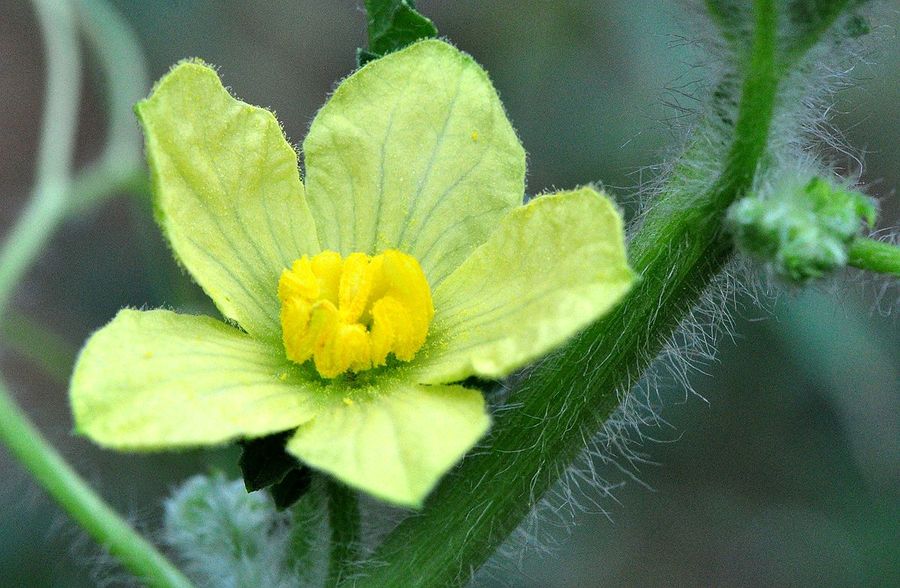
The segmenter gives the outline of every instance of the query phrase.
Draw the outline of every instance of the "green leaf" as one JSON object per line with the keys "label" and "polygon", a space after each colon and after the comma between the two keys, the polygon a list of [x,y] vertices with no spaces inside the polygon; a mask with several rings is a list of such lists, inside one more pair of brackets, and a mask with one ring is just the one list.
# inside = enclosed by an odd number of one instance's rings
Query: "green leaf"
{"label": "green leaf", "polygon": [[280,272],[303,254],[314,254],[319,250],[313,221],[306,204],[295,152],[285,139],[278,123],[270,112],[236,100],[223,87],[215,71],[199,62],[182,62],[158,82],[151,96],[135,107],[146,136],[146,147],[154,188],[157,219],[177,256],[226,317],[235,320],[253,336],[280,342],[279,304],[276,293]]}
{"label": "green leaf", "polygon": [[284,510],[292,506],[306,494],[310,488],[312,483],[312,471],[306,467],[299,467],[289,471],[282,480],[271,486],[270,491],[277,510]]}
{"label": "green leaf", "polygon": [[433,288],[488,237],[501,218],[522,200],[524,189],[525,155],[486,73],[469,57],[442,41],[423,41],[371,63],[345,80],[314,120],[304,145],[309,203],[315,217],[322,247],[346,254],[359,251],[372,254],[388,248],[397,248],[418,258]]}
{"label": "green leaf", "polygon": [[312,467],[327,472],[348,485],[398,505],[418,507],[436,483],[477,441],[487,431],[490,420],[485,411],[484,399],[479,392],[456,386],[421,386],[404,382],[381,382],[378,389],[356,391],[345,396],[340,389],[330,390],[328,398],[329,407],[301,427],[287,445],[287,450]]}
{"label": "green leaf", "polygon": [[220,444],[242,437],[258,437],[291,429],[314,416],[320,385],[305,380],[300,369],[286,361],[281,350],[260,342],[237,330],[211,318],[178,314],[163,310],[146,311],[122,310],[112,322],[91,337],[82,351],[75,368],[71,386],[71,401],[77,430],[103,446],[125,450],[150,450]]}
{"label": "green leaf", "polygon": [[371,60],[386,54],[403,48],[421,39],[436,37],[437,29],[431,21],[416,10],[413,0],[366,0],[369,47],[369,51],[359,50],[358,61],[360,66]]}
{"label": "green leaf", "polygon": [[242,442],[242,451],[239,464],[247,491],[250,492],[260,490],[282,481],[289,472],[300,467],[299,462],[292,456],[286,453],[284,449],[287,440],[291,433],[287,432]]}
{"label": "green leaf", "polygon": [[555,349],[576,333],[605,314],[628,292],[635,278],[627,263],[621,217],[609,199],[590,187],[540,197],[508,214],[488,241],[473,253],[434,293],[435,316],[427,342],[412,363],[410,377],[426,384],[457,381],[473,375],[491,378],[502,377]]}

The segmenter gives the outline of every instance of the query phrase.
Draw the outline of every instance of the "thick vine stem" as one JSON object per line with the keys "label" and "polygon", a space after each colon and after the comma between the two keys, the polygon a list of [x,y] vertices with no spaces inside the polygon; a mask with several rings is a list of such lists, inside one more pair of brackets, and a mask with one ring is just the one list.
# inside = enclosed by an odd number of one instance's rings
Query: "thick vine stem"
{"label": "thick vine stem", "polygon": [[856,268],[900,277],[900,247],[892,244],[868,238],[857,238],[851,244],[848,251],[848,264]]}
{"label": "thick vine stem", "polygon": [[465,460],[456,474],[445,479],[429,500],[426,511],[401,523],[377,550],[356,586],[445,586],[463,584],[510,534],[583,449],[584,439],[590,437],[617,406],[616,390],[630,389],[732,254],[732,244],[720,227],[727,206],[750,189],[765,151],[781,72],[777,58],[777,13],[774,0],[754,0],[754,31],[731,146],[721,175],[708,191],[699,194],[675,189],[661,195],[632,241],[629,255],[642,280],[619,308],[568,346],[563,353],[538,365],[513,399],[522,406],[499,415],[486,448]]}

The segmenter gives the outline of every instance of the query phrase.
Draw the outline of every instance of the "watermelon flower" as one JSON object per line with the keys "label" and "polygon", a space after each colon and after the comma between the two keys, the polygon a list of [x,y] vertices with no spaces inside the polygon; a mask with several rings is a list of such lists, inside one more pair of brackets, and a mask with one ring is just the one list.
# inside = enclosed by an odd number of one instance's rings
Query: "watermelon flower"
{"label": "watermelon flower", "polygon": [[369,63],[342,82],[315,119],[304,142],[305,184],[301,182],[297,157],[272,113],[233,99],[212,69],[197,60],[177,64],[136,108],[145,133],[157,219],[177,258],[215,303],[228,322],[162,310],[124,310],[88,340],[78,360],[70,389],[76,429],[102,446],[129,452],[208,446],[292,431],[285,449],[307,465],[393,504],[418,507],[440,478],[489,430],[490,418],[481,392],[457,384],[470,376],[498,380],[553,350],[615,306],[634,281],[625,256],[621,218],[611,201],[591,187],[538,197],[523,205],[525,153],[485,72],[469,57],[442,41],[428,40]]}

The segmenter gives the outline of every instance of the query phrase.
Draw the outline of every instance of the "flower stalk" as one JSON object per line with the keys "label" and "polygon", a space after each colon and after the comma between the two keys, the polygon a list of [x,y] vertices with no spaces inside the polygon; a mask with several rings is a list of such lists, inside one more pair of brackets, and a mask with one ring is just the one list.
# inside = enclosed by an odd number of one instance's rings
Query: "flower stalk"
{"label": "flower stalk", "polygon": [[516,527],[583,449],[583,439],[592,435],[618,405],[616,391],[631,389],[708,285],[730,259],[733,247],[720,222],[729,204],[749,191],[766,147],[780,75],[776,55],[776,9],[773,0],[754,1],[755,24],[748,70],[742,86],[737,122],[723,172],[708,191],[698,194],[676,188],[664,192],[630,243],[630,258],[641,279],[618,308],[569,345],[563,353],[539,365],[514,397],[522,405],[499,416],[486,448],[464,462],[456,473],[442,481],[422,515],[407,519],[393,531],[375,553],[358,586],[444,586],[464,584]]}
{"label": "flower stalk", "polygon": [[891,275],[900,278],[900,247],[886,242],[879,241],[869,238],[857,238],[851,244],[848,251],[848,264],[859,269]]}

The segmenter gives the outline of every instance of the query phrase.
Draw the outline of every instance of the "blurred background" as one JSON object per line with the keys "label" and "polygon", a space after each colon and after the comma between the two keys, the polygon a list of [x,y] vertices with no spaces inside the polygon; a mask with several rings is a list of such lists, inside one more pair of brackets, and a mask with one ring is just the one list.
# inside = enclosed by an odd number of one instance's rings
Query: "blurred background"
{"label": "blurred background", "polygon": [[[478,577],[477,584],[544,587],[715,585],[900,585],[900,385],[900,334],[896,319],[876,310],[896,310],[897,292],[848,274],[836,286],[783,294],[768,313],[739,297],[733,338],[724,338],[717,361],[692,377],[696,395],[677,388],[663,390],[665,424],[649,426],[637,477],[599,501],[605,512],[578,514],[570,533],[551,531],[559,545],[550,555],[529,549],[515,562]],[[598,180],[624,201],[678,138],[670,123],[677,114],[667,103],[691,107],[691,87],[704,79],[691,10],[664,0],[482,2],[421,0],[419,7],[451,41],[472,54],[489,71],[529,155],[529,194]],[[12,323],[0,337],[0,367],[15,395],[42,430],[113,505],[150,533],[159,528],[160,502],[171,487],[192,474],[219,467],[234,471],[235,451],[133,457],[101,451],[72,435],[65,372],[82,341],[123,307],[174,307],[215,312],[174,264],[153,223],[146,198],[123,195],[65,225],[16,293]],[[177,60],[196,55],[218,66],[226,84],[243,100],[275,109],[291,142],[298,143],[336,82],[355,69],[354,49],[365,44],[365,17],[360,1],[276,0],[258,3],[118,0],[113,3],[140,38],[151,79],[157,79]],[[121,583],[90,542],[0,448],[0,586],[88,586]],[[0,1],[0,238],[6,235],[23,207],[33,181],[45,74],[42,42],[30,4],[23,0]],[[896,11],[874,26],[882,41],[855,74],[860,84],[838,95],[836,123],[852,145],[865,150],[865,180],[882,202],[882,225],[897,225],[900,64]],[[85,57],[76,162],[83,164],[101,152],[104,136],[102,81],[95,58]],[[11,333],[27,338],[34,323],[59,335],[40,344],[61,366],[49,372],[5,342]],[[613,482],[627,478],[614,465],[597,466]]]}

